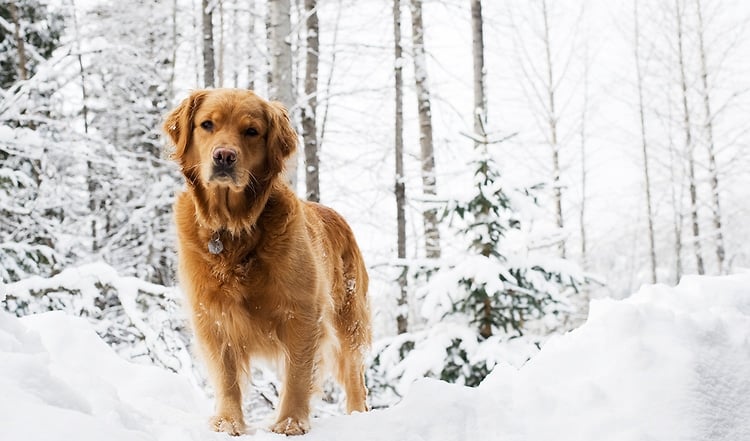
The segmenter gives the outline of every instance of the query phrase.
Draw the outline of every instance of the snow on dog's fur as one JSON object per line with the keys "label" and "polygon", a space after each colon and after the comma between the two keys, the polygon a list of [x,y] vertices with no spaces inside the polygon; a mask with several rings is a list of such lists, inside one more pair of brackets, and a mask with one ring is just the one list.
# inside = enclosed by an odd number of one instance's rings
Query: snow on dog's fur
{"label": "snow on dog's fur", "polygon": [[[284,381],[277,421],[271,428],[277,433],[302,434],[309,430],[310,397],[321,376],[320,367],[331,364],[346,393],[348,412],[367,410],[363,355],[371,341],[370,315],[367,297],[368,278],[362,257],[350,227],[338,213],[319,204],[301,201],[287,185],[283,176],[283,163],[296,149],[297,139],[285,109],[278,103],[265,101],[250,91],[235,89],[196,90],[168,115],[164,128],[176,147],[173,154],[186,179],[187,189],[176,197],[175,212],[179,246],[179,277],[191,310],[193,326],[216,392],[216,413],[212,420],[213,429],[236,435],[245,430],[241,406],[242,389],[253,356],[277,360],[284,369]],[[327,354],[333,354],[333,360],[325,360]]]}

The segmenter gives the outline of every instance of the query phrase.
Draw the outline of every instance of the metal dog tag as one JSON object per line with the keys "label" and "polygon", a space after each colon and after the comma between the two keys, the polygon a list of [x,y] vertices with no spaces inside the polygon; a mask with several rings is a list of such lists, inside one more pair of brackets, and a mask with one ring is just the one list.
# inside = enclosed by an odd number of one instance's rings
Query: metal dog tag
{"label": "metal dog tag", "polygon": [[208,244],[208,249],[210,253],[216,255],[222,252],[224,248],[223,244],[220,239],[219,232],[215,232],[212,237]]}

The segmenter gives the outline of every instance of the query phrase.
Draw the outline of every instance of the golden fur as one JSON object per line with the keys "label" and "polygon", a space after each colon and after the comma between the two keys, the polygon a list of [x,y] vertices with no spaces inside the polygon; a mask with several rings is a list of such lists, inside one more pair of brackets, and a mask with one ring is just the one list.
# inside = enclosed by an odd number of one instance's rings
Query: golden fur
{"label": "golden fur", "polygon": [[[297,136],[282,105],[261,99],[251,91],[235,89],[196,90],[169,114],[163,127],[175,145],[173,156],[186,178],[186,190],[176,196],[175,211],[179,248],[179,277],[191,311],[194,330],[216,392],[216,413],[212,420],[212,429],[238,435],[245,429],[241,405],[242,388],[253,356],[279,361],[285,372],[277,421],[270,429],[290,435],[309,431],[310,396],[319,382],[325,362],[332,358],[336,378],[347,394],[347,412],[367,410],[363,357],[371,341],[370,316],[367,297],[368,279],[365,266],[351,229],[339,214],[321,205],[300,200],[287,185],[283,176],[283,161],[296,150]],[[230,172],[222,173],[217,167],[218,150],[234,152]],[[211,239],[220,241],[224,249],[216,255],[208,250]]]}

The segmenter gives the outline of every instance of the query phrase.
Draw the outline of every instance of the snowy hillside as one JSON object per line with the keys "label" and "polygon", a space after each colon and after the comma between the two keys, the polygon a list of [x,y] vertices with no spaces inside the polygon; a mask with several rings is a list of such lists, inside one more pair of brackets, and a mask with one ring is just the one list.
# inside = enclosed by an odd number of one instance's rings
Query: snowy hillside
{"label": "snowy hillside", "polygon": [[[649,286],[624,301],[602,300],[593,302],[588,322],[573,332],[553,339],[520,370],[500,366],[475,390],[432,380],[419,380],[400,404],[388,409],[350,416],[329,416],[314,420],[311,433],[299,439],[310,440],[625,440],[750,440],[750,274],[712,278],[687,277],[678,287]],[[19,318],[0,311],[0,440],[197,440],[228,439],[207,429],[211,402],[187,379],[164,369],[125,362],[99,338],[88,322],[56,311]],[[268,421],[250,421],[252,440],[284,439],[265,430]]]}

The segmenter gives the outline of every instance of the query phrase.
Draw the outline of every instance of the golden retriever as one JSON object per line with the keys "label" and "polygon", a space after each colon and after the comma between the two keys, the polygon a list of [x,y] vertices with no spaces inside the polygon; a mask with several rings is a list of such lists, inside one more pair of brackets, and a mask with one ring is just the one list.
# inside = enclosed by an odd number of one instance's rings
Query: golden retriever
{"label": "golden retriever", "polygon": [[270,430],[288,435],[303,434],[309,430],[310,399],[327,368],[334,368],[335,377],[345,390],[347,411],[366,411],[367,391],[364,382],[364,355],[371,342],[370,312],[367,295],[368,277],[363,259],[350,227],[338,213],[319,204],[299,200],[283,177],[283,162],[296,150],[297,138],[285,109],[278,103],[264,100],[249,90],[233,89],[196,90],[168,115],[163,128],[174,144],[173,156],[186,179],[186,190],[177,195],[174,209],[178,236],[179,278],[190,308],[193,327],[216,393],[216,414],[211,420],[212,429],[237,435],[246,429],[241,408],[242,388],[250,371],[250,359],[260,357],[277,361],[284,372],[277,420]]}

